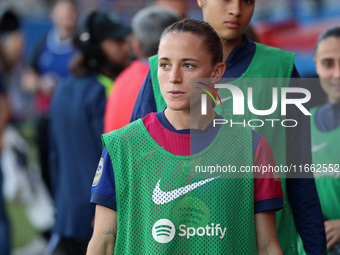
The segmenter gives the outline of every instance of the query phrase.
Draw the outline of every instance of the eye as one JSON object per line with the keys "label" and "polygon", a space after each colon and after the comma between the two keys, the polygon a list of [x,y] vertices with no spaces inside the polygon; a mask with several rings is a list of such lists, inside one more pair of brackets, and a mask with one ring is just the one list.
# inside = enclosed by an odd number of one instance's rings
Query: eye
{"label": "eye", "polygon": [[248,4],[252,4],[256,1],[254,0],[243,0],[243,2]]}
{"label": "eye", "polygon": [[163,69],[169,69],[169,67],[170,67],[168,63],[164,63],[164,61],[162,64],[162,61],[159,65],[160,68]]}
{"label": "eye", "polygon": [[334,64],[332,60],[324,60],[326,61],[322,61],[322,63],[321,63],[323,67],[327,68],[331,68]]}
{"label": "eye", "polygon": [[189,69],[194,69],[195,67],[195,66],[189,63],[184,63],[183,66],[184,68]]}

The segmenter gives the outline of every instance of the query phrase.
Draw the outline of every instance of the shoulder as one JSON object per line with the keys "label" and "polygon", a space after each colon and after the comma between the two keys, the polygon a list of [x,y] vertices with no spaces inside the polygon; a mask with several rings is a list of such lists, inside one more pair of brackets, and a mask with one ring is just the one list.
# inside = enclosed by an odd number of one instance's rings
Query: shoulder
{"label": "shoulder", "polygon": [[143,123],[141,119],[138,119],[134,121],[119,129],[114,130],[108,133],[103,134],[102,137],[104,140],[105,141],[107,139],[111,139],[115,137],[125,139],[123,138],[129,139],[132,137],[130,136],[138,135],[136,131],[139,130],[140,130],[140,128]]}
{"label": "shoulder", "polygon": [[148,128],[147,127],[151,125],[155,125],[157,121],[156,113],[154,112],[153,112],[148,114],[144,117],[142,119],[138,119],[132,122],[121,128],[102,135],[104,140],[105,139],[112,139],[109,137],[125,138],[129,139],[133,136],[138,136],[142,134],[140,133],[147,132]]}
{"label": "shoulder", "polygon": [[277,48],[270,46],[265,45],[260,43],[255,43],[256,47],[256,49],[264,53],[273,54],[277,54],[279,56],[295,56],[295,53],[287,51]]}
{"label": "shoulder", "polygon": [[252,72],[257,72],[263,74],[268,78],[290,78],[294,67],[295,55],[296,54],[276,48],[257,43],[256,44],[256,49],[254,57],[257,60],[254,62],[252,62],[252,68],[253,68]]}
{"label": "shoulder", "polygon": [[275,62],[271,62],[274,61],[277,63],[280,63],[280,66],[287,64],[294,66],[295,57],[295,53],[287,51],[277,48],[265,45],[259,43],[255,43],[256,45],[256,52],[257,57],[265,57],[265,61],[271,65]]}

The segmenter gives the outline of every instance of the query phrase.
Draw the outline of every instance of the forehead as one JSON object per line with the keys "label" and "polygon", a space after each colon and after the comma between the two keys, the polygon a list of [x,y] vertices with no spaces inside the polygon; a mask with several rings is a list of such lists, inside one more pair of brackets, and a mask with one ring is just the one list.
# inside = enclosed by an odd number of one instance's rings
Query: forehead
{"label": "forehead", "polygon": [[72,3],[68,1],[60,1],[56,2],[53,8],[53,11],[63,11],[67,10],[76,11],[76,6]]}
{"label": "forehead", "polygon": [[256,6],[254,5],[256,0],[252,0],[252,3],[254,4],[249,5],[249,1],[241,0],[203,0],[204,4],[204,7],[210,7],[217,8],[224,7],[233,6],[236,1],[241,4],[243,4],[250,7],[250,8],[254,8]]}
{"label": "forehead", "polygon": [[159,45],[159,53],[162,52],[170,52],[176,50],[186,50],[190,49],[190,51],[200,53],[203,49],[203,41],[200,37],[189,32],[170,32],[162,37],[162,38]]}
{"label": "forehead", "polygon": [[161,39],[160,43],[164,42],[165,41],[177,41],[179,40],[184,42],[185,41],[195,41],[199,44],[202,42],[203,36],[200,36],[195,34],[191,32],[183,31],[173,31],[164,35]]}
{"label": "forehead", "polygon": [[316,57],[319,58],[340,58],[340,36],[339,38],[333,37],[328,37],[320,42],[317,48],[316,53]]}

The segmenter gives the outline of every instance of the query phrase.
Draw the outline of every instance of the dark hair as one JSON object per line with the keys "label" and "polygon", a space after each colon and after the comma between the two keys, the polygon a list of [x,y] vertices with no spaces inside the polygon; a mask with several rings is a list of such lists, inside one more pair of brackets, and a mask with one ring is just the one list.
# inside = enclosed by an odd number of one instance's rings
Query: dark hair
{"label": "dark hair", "polygon": [[315,52],[316,52],[319,45],[321,41],[322,41],[330,37],[340,38],[340,26],[336,26],[331,28],[330,28],[326,30],[318,37],[315,47]]}
{"label": "dark hair", "polygon": [[166,28],[162,34],[161,39],[166,35],[170,33],[183,32],[190,33],[202,39],[204,45],[206,49],[212,56],[212,64],[214,65],[220,62],[222,62],[223,58],[223,50],[221,40],[217,32],[206,22],[194,19],[183,19]]}
{"label": "dark hair", "polygon": [[5,9],[0,11],[0,34],[10,32],[16,31],[16,30],[20,29],[20,22],[21,22],[20,18],[16,12],[14,10],[10,9]]}
{"label": "dark hair", "polygon": [[132,26],[133,32],[137,39],[140,45],[142,56],[143,57],[147,58],[156,54],[157,54],[160,36],[165,28],[179,20],[179,17],[176,12],[172,11],[171,9],[154,6],[150,6],[138,11],[136,15],[132,18]]}

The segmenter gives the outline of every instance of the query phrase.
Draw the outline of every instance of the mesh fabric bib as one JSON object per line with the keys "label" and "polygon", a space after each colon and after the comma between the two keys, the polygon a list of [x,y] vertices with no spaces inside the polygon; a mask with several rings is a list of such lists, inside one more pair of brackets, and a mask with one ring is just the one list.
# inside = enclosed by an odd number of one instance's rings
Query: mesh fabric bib
{"label": "mesh fabric bib", "polygon": [[[198,174],[194,179],[191,175],[190,165],[210,162],[215,164],[226,165],[231,164],[239,167],[247,164],[252,166],[252,135],[250,129],[236,128],[229,129],[225,127],[220,128],[216,138],[205,150],[192,156],[177,156],[166,151],[153,140],[140,119],[121,129],[103,135],[103,143],[107,146],[113,166],[116,183],[117,217],[117,236],[115,248],[115,254],[253,254],[257,253],[254,219],[254,185],[253,178],[225,178],[214,176],[207,178],[202,178]],[[232,148],[226,152],[226,148]]]}
{"label": "mesh fabric bib", "polygon": [[[328,132],[323,132],[319,131],[315,124],[315,113],[317,110],[317,108],[312,108],[311,111],[313,117],[311,121],[312,152],[313,165],[314,163],[317,169],[319,168],[318,164],[326,164],[327,168],[332,164],[340,164],[339,151],[339,145],[338,141],[340,136],[340,127]],[[339,219],[340,205],[340,197],[338,192],[340,192],[340,180],[338,172],[334,172],[324,175],[326,174],[322,173],[314,173],[316,186],[318,193],[323,214],[326,219],[330,220]],[[340,171],[339,167],[336,171]],[[322,165],[321,170],[322,172]]]}

